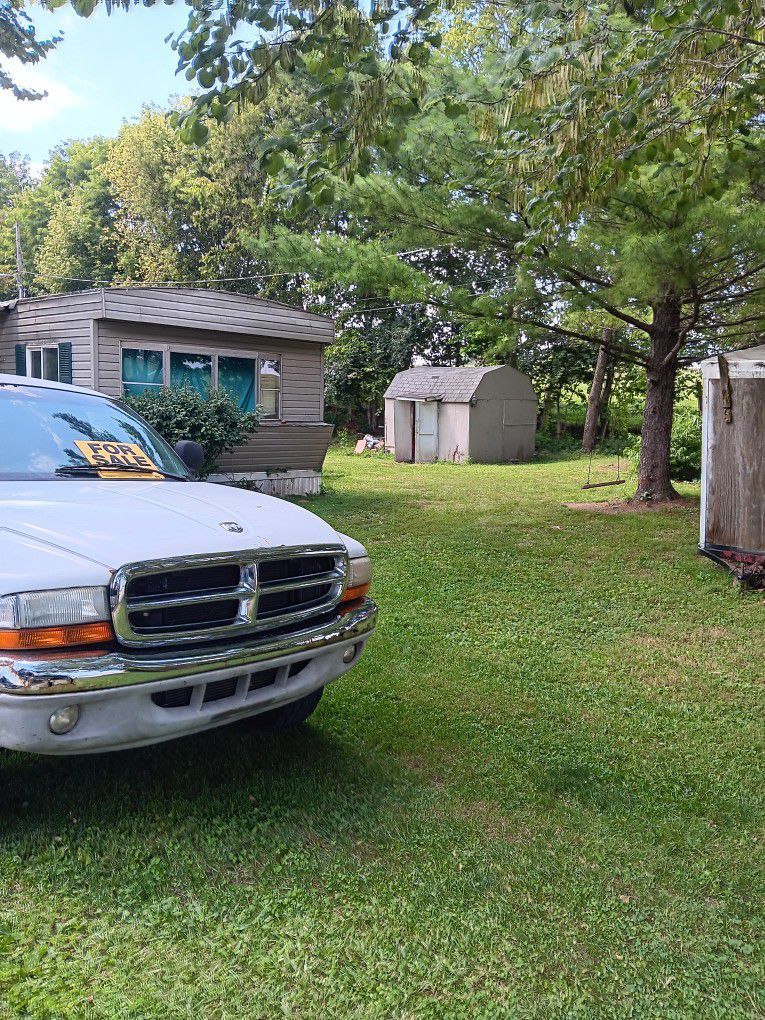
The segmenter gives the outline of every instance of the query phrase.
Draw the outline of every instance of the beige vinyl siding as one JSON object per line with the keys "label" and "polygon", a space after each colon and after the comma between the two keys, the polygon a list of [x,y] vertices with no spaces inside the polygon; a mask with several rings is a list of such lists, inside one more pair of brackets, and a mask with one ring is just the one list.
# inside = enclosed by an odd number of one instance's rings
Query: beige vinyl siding
{"label": "beige vinyl siding", "polygon": [[88,292],[47,296],[43,298],[21,299],[3,324],[2,335],[5,339],[10,331],[15,334],[9,344],[3,339],[2,359],[2,371],[15,373],[15,344],[22,343],[28,346],[41,343],[60,343],[71,342],[72,348],[73,384],[88,387],[93,385],[91,338],[91,326],[94,315],[98,314],[101,304],[99,292]]}
{"label": "beige vinyl siding", "polygon": [[255,434],[220,461],[217,470],[222,473],[243,473],[257,471],[273,471],[303,469],[320,471],[333,433],[333,426],[326,424],[277,424],[263,423]]}
{"label": "beige vinyl siding", "polygon": [[15,346],[18,340],[17,317],[15,311],[8,312],[0,308],[0,374],[15,374]]}
{"label": "beige vinyl siding", "polygon": [[121,346],[169,345],[170,349],[242,354],[281,359],[281,419],[287,424],[264,423],[253,437],[225,458],[219,467],[223,473],[290,470],[320,471],[333,428],[323,423],[323,348],[335,338],[332,319],[278,303],[225,292],[175,288],[133,288],[110,288],[20,301],[4,318],[0,310],[0,371],[15,373],[15,343],[72,342],[73,383],[95,388],[113,397],[122,397]]}
{"label": "beige vinyl siding", "polygon": [[114,288],[104,290],[104,317],[127,322],[155,323],[168,326],[187,327],[192,323],[199,329],[321,344],[332,342],[335,333],[332,319],[275,302],[257,300],[236,294],[218,291],[200,291],[182,288]]}
{"label": "beige vinyl siding", "polygon": [[172,348],[186,350],[242,352],[267,357],[281,358],[282,367],[281,391],[282,397],[282,418],[291,422],[320,422],[322,413],[322,375],[323,345],[295,341],[279,342],[271,338],[201,330],[109,321],[101,321],[98,325],[98,388],[109,395],[121,397],[121,346],[139,347],[143,344],[169,344]]}

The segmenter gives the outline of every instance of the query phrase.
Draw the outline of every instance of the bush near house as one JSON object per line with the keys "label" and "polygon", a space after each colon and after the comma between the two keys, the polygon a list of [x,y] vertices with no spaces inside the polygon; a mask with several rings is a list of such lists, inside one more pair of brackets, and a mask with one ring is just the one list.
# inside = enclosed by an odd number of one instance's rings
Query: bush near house
{"label": "bush near house", "polygon": [[225,390],[219,389],[203,395],[187,386],[182,388],[170,388],[128,396],[125,402],[145,419],[172,445],[183,439],[196,441],[204,447],[205,459],[200,474],[201,479],[212,473],[220,457],[241,443],[257,429],[260,419],[260,412],[243,412]]}

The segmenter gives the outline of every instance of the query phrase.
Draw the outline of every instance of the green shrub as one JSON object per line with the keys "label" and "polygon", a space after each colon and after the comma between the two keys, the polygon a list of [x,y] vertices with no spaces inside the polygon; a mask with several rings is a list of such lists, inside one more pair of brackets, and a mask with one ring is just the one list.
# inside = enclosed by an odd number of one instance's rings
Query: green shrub
{"label": "green shrub", "polygon": [[[698,481],[701,474],[701,449],[702,445],[701,418],[697,411],[687,407],[682,407],[675,410],[671,437],[670,456],[671,479],[678,481]],[[640,437],[635,437],[626,450],[633,468],[637,471],[640,455]]]}
{"label": "green shrub", "polygon": [[205,458],[199,474],[203,478],[213,472],[220,457],[244,441],[258,427],[260,416],[258,412],[251,413],[243,412],[224,389],[215,390],[204,396],[189,387],[164,389],[126,397],[125,402],[145,419],[172,445],[183,439],[196,441],[204,447]]}

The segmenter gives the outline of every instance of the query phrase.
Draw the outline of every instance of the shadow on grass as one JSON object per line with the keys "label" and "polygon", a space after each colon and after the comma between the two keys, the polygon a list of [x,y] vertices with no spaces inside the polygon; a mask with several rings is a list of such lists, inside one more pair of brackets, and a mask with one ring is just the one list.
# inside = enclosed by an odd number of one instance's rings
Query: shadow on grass
{"label": "shadow on grass", "polygon": [[171,820],[200,826],[224,824],[242,813],[264,812],[277,822],[288,817],[306,831],[323,828],[328,817],[344,817],[351,825],[356,814],[374,827],[382,802],[392,797],[407,800],[406,785],[399,772],[398,782],[380,764],[372,765],[346,743],[309,724],[278,734],[261,734],[245,721],[193,736],[130,751],[60,758],[5,752],[0,755],[4,791],[0,805],[0,822],[6,851],[11,850],[15,840],[38,839],[46,843],[76,822],[76,828],[107,829],[123,825],[148,835]]}

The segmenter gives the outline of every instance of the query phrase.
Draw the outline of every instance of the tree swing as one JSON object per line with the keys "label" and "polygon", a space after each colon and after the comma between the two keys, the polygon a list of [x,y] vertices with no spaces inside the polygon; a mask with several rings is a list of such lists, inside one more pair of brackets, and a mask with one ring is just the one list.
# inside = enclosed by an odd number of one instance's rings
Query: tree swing
{"label": "tree swing", "polygon": [[583,490],[622,485],[626,483],[626,479],[622,478],[621,473],[621,460],[620,455],[617,451],[617,475],[616,479],[600,482],[591,482],[591,474],[592,462],[594,451],[592,451],[589,456],[587,476],[587,481],[582,487]]}
{"label": "tree swing", "polygon": [[[627,479],[621,477],[621,456],[617,451],[616,458],[616,477],[612,478],[608,481],[593,481],[593,458],[596,454],[594,449],[590,451],[590,459],[588,462],[588,479],[583,483],[582,489],[606,489],[610,486],[623,486]],[[607,412],[607,419],[604,427],[601,433],[601,440],[605,437],[609,429],[610,421],[610,413]]]}

